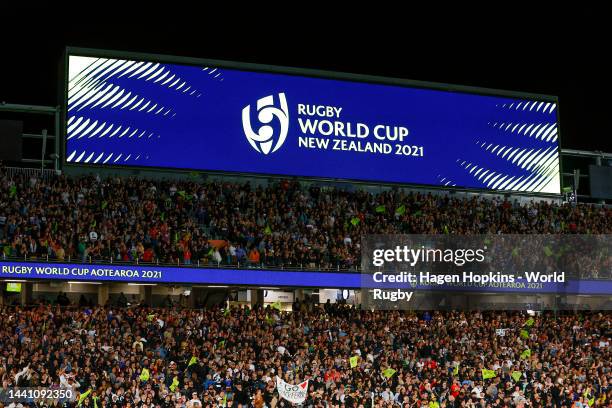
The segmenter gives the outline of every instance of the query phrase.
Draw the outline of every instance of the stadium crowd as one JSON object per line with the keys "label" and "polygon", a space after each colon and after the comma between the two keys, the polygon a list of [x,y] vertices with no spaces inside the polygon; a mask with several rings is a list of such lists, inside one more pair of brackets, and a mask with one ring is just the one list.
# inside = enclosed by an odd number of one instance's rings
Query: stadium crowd
{"label": "stadium crowd", "polygon": [[360,263],[360,237],[366,234],[419,233],[429,234],[570,233],[605,234],[612,232],[612,209],[603,207],[535,202],[524,205],[515,202],[477,197],[467,199],[444,195],[410,193],[394,190],[373,194],[363,191],[348,191],[336,188],[302,187],[297,181],[282,181],[265,187],[223,182],[159,181],[132,178],[54,177],[48,180],[21,176],[8,177],[0,171],[0,253],[8,257],[46,258],[58,260],[107,260],[191,264],[197,262],[295,267],[352,269]]}
{"label": "stadium crowd", "polygon": [[293,312],[281,312],[271,307],[191,309],[172,308],[152,309],[144,305],[128,309],[112,307],[76,308],[42,305],[30,308],[0,307],[0,376],[2,389],[13,387],[63,387],[75,391],[75,401],[69,405],[89,408],[138,407],[286,407],[292,405],[280,398],[275,388],[277,375],[292,385],[309,379],[306,407],[427,407],[612,407],[612,366],[610,313],[548,314],[532,317],[516,312],[429,312],[366,311],[339,304],[318,305],[307,301],[293,304]]}

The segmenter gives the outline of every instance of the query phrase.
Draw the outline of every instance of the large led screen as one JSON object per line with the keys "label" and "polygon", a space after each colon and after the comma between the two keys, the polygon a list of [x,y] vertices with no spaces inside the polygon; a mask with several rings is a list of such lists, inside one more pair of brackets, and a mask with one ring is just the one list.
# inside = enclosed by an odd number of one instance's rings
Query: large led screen
{"label": "large led screen", "polygon": [[555,194],[560,193],[557,105],[554,98],[533,99],[326,78],[274,72],[223,68],[219,66],[175,64],[149,61],[69,55],[66,96],[66,163],[83,165],[150,167],[281,175]]}

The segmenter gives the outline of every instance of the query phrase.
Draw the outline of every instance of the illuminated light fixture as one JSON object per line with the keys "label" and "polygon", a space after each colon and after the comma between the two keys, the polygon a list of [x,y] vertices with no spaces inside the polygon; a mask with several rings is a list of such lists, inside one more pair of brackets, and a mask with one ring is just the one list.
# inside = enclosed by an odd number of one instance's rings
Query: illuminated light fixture
{"label": "illuminated light fixture", "polygon": [[79,281],[69,281],[66,283],[73,284],[87,284],[96,285],[100,285],[103,283],[101,282],[97,282]]}
{"label": "illuminated light fixture", "polygon": [[157,286],[157,284],[153,283],[133,283],[129,282],[131,283],[127,283],[127,285],[132,286]]}

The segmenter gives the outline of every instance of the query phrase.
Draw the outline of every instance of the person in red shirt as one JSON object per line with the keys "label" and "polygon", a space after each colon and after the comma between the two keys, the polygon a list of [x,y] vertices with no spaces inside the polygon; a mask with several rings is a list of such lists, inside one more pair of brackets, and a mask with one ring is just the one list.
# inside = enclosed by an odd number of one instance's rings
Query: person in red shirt
{"label": "person in red shirt", "polygon": [[426,363],[427,367],[433,370],[435,370],[437,367],[437,362],[435,360],[428,358],[429,361]]}
{"label": "person in red shirt", "polygon": [[340,380],[341,376],[339,372],[334,368],[325,372],[324,378],[325,382],[327,382],[331,381],[336,382]]}
{"label": "person in red shirt", "polygon": [[153,241],[157,241],[159,236],[159,230],[156,224],[153,224],[149,230],[149,235]]}
{"label": "person in red shirt", "polygon": [[188,246],[185,246],[185,249],[183,253],[184,264],[186,265],[190,265],[191,263],[191,252]]}
{"label": "person in red shirt", "polygon": [[259,251],[255,248],[253,248],[249,253],[248,258],[250,263],[255,264],[259,264],[260,260],[260,256]]}
{"label": "person in red shirt", "polygon": [[154,253],[151,247],[147,247],[144,252],[143,255],[143,261],[146,262],[152,262],[153,260]]}
{"label": "person in red shirt", "polygon": [[453,383],[451,387],[451,395],[455,398],[459,395],[461,386],[460,388],[457,379],[453,380]]}

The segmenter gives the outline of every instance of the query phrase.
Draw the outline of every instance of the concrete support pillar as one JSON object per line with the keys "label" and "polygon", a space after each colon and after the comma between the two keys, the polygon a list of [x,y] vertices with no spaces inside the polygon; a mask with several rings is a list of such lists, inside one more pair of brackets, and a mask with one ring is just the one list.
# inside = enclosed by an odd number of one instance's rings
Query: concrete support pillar
{"label": "concrete support pillar", "polygon": [[257,305],[263,305],[264,301],[264,290],[262,289],[249,289],[250,299],[251,306],[253,307]]}
{"label": "concrete support pillar", "polygon": [[98,285],[97,302],[97,304],[103,306],[108,302],[109,296],[109,284],[101,284],[103,285]]}
{"label": "concrete support pillar", "polygon": [[204,288],[200,287],[193,287],[191,293],[189,297],[189,307],[205,307],[206,291]]}
{"label": "concrete support pillar", "polygon": [[187,296],[187,307],[190,308],[194,308],[196,304],[196,294],[194,290],[192,289],[189,296]]}
{"label": "concrete support pillar", "polygon": [[24,282],[23,284],[22,282],[21,299],[21,305],[24,305],[31,304],[33,299],[33,283],[29,282]]}
{"label": "concrete support pillar", "polygon": [[145,286],[140,286],[139,300],[150,306],[151,306],[152,302],[152,286],[147,285]]}

